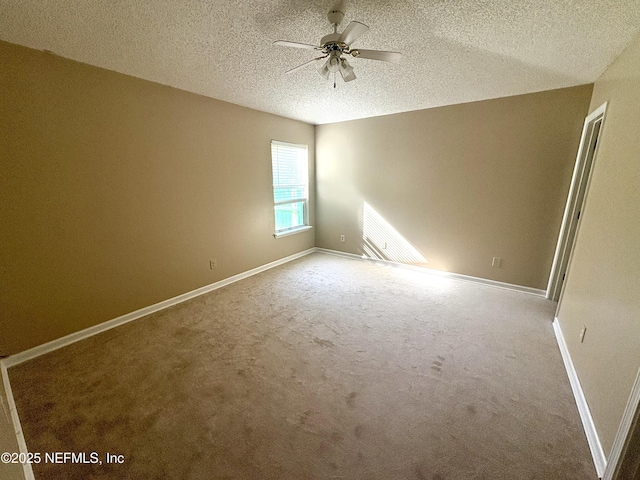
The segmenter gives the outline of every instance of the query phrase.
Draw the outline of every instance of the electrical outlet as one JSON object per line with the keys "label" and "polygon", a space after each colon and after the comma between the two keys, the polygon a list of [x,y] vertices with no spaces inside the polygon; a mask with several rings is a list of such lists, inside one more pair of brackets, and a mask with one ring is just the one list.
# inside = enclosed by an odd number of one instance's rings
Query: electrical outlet
{"label": "electrical outlet", "polygon": [[382,249],[383,247],[383,249],[387,249],[387,242],[384,242],[383,245]]}
{"label": "electrical outlet", "polygon": [[210,262],[210,269],[212,269],[212,270],[217,267],[217,259],[211,259]]}
{"label": "electrical outlet", "polygon": [[580,332],[580,343],[583,343],[587,328],[586,325],[583,325],[583,327]]}
{"label": "electrical outlet", "polygon": [[340,242],[344,243],[345,241],[345,235],[340,235]]}
{"label": "electrical outlet", "polygon": [[501,263],[501,258],[499,257],[493,257],[492,264],[493,267],[500,267]]}

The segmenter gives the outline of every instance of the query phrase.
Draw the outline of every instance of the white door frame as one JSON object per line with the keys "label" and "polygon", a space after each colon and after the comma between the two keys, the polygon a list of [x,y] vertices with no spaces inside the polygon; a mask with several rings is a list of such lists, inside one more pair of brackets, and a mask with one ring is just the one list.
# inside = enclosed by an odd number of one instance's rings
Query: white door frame
{"label": "white door frame", "polygon": [[[567,274],[575,241],[579,219],[579,212],[582,211],[598,146],[597,139],[602,133],[608,101],[606,102],[586,117],[571,184],[547,289],[546,298],[559,301],[557,309],[559,310],[562,296],[563,276]],[[611,450],[606,462],[605,470],[602,476],[602,480],[626,480],[620,478],[623,462],[630,461],[627,457],[629,443],[634,433],[640,430],[640,369],[639,369]]]}
{"label": "white door frame", "polygon": [[606,102],[586,117],[584,124],[570,188],[557,245],[546,292],[546,298],[555,301],[559,300],[574,244],[579,220],[581,214],[592,169],[598,146],[598,139],[601,135],[608,102]]}

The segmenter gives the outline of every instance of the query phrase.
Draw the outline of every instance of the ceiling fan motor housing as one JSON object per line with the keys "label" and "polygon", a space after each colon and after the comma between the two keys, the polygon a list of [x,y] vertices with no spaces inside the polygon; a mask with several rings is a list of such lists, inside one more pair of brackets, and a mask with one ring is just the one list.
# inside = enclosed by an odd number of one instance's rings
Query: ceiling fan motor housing
{"label": "ceiling fan motor housing", "polygon": [[338,45],[339,44],[338,40],[340,39],[341,35],[342,34],[336,33],[332,33],[327,35],[326,35],[322,38],[320,43],[322,47],[326,47],[331,45],[332,44]]}
{"label": "ceiling fan motor housing", "polygon": [[335,26],[339,25],[342,21],[344,17],[344,12],[337,10],[333,10],[329,12],[327,16],[328,20],[331,24]]}

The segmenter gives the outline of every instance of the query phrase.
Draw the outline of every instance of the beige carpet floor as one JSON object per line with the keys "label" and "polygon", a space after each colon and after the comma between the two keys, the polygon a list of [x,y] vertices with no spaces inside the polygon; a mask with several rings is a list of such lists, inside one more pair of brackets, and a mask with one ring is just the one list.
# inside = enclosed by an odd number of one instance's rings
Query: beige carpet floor
{"label": "beige carpet floor", "polygon": [[[385,480],[524,479],[585,480],[597,478],[551,325],[555,304],[535,296],[358,260],[316,253],[9,369],[9,374],[27,443],[31,452],[76,452],[97,453],[103,464],[43,463],[34,466],[36,479],[320,479]],[[125,456],[122,464],[104,464],[106,452]]]}

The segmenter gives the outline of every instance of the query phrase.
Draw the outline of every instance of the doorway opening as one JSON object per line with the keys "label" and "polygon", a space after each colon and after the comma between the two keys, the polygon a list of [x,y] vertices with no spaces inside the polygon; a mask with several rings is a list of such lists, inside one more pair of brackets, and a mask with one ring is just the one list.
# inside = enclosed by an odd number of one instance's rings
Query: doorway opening
{"label": "doorway opening", "polygon": [[607,106],[606,102],[585,118],[583,130],[563,219],[546,293],[546,298],[555,301],[559,301],[564,283],[579,224],[583,211],[590,177],[597,151],[599,137],[601,133]]}

